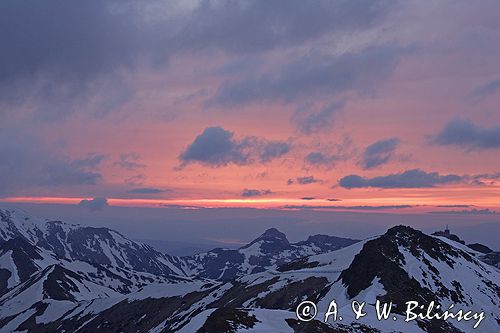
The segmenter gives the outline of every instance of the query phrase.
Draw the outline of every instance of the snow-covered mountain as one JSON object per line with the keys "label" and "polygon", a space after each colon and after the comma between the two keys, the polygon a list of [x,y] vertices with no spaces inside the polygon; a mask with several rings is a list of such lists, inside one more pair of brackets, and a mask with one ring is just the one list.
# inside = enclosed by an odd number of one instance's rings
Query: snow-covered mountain
{"label": "snow-covered mountain", "polygon": [[[57,233],[62,244],[79,227],[64,225],[65,233],[49,232],[51,221],[34,219],[19,212],[1,211],[2,220],[0,252],[0,332],[210,332],[458,332],[497,332],[500,327],[500,271],[476,259],[482,254],[466,246],[443,237],[430,236],[408,227],[400,226],[391,228],[383,235],[359,242],[326,236],[311,236],[306,241],[292,244],[277,229],[271,229],[249,244],[235,251],[218,249],[189,258],[168,257],[121,237],[105,255],[111,263],[99,261],[90,255],[77,254],[76,248],[97,246],[102,249],[106,241],[87,241],[108,234],[115,235],[113,231],[83,227],[86,236],[73,239],[71,247],[64,244],[65,252],[54,252],[54,243],[44,238]],[[472,321],[418,319],[405,323],[405,302],[412,300],[424,305],[433,302],[446,310],[452,303],[456,309],[464,309],[476,312],[484,311],[484,319],[476,330]],[[315,321],[303,322],[297,320],[294,309],[304,300],[315,301],[318,311]],[[122,246],[145,252],[160,263],[138,264],[123,254],[128,253]],[[376,300],[394,303],[389,320],[377,320],[375,314]],[[342,320],[323,322],[325,313],[332,299],[336,299]],[[353,300],[366,303],[364,310],[368,315],[356,320],[350,306]],[[163,262],[166,258],[179,271],[156,273],[147,271]],[[109,253],[123,262],[121,267],[109,257]],[[233,279],[223,273],[232,269]],[[80,239],[85,245],[77,245]]]}
{"label": "snow-covered mountain", "polygon": [[22,238],[41,249],[49,251],[59,258],[72,261],[78,260],[101,265],[109,265],[123,269],[134,270],[159,275],[186,275],[183,266],[184,262],[175,257],[160,253],[147,245],[129,240],[116,231],[105,228],[86,227],[68,224],[60,221],[45,220],[32,217],[20,210],[11,211],[5,210],[0,210],[0,240],[6,241],[10,239]]}
{"label": "snow-covered mountain", "polygon": [[154,283],[175,283],[192,280],[183,271],[184,262],[178,258],[162,254],[145,245],[131,241],[114,231],[103,228],[92,228],[35,218],[19,210],[0,210],[0,319],[0,331],[10,332],[14,330],[18,321],[40,313],[51,316],[63,314],[56,311],[65,311],[82,302],[96,299],[118,297]]}
{"label": "snow-covered mountain", "polygon": [[192,274],[201,277],[225,281],[251,274],[262,272],[269,270],[275,270],[278,266],[296,259],[308,256],[333,251],[345,247],[358,242],[358,240],[337,237],[333,236],[321,235],[310,236],[307,240],[296,243],[290,243],[284,234],[274,228],[267,230],[259,237],[247,245],[235,250],[224,249],[218,248],[205,253],[195,255],[186,259]]}

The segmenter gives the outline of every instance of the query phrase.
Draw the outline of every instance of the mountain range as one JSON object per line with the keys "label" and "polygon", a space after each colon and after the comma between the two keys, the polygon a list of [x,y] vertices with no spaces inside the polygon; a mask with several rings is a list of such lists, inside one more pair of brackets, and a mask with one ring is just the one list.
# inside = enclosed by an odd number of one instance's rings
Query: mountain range
{"label": "mountain range", "polygon": [[[0,210],[0,332],[282,332],[494,332],[500,329],[500,269],[478,260],[485,254],[445,237],[428,235],[406,226],[395,226],[382,235],[361,241],[325,235],[314,235],[301,242],[290,243],[284,234],[273,228],[267,230],[255,240],[238,249],[214,249],[207,252],[183,257],[164,254],[147,245],[128,239],[115,230],[80,226],[34,217],[20,210]],[[425,304],[434,303],[444,309],[450,306],[484,312],[484,319],[476,330],[470,321],[452,321],[421,319],[404,322],[405,302],[412,300]],[[378,321],[372,314],[356,320],[351,309],[352,300],[366,303],[366,311],[375,313],[376,301],[393,302],[392,312],[395,320]],[[318,311],[316,319],[306,322],[299,321],[294,311],[303,300],[315,301]],[[324,315],[332,300],[336,300],[344,320],[324,322]]]}

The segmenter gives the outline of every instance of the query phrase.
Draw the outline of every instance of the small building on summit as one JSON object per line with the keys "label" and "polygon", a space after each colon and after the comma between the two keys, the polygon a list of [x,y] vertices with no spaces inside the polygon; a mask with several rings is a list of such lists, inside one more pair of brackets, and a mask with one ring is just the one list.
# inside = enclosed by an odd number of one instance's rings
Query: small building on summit
{"label": "small building on summit", "polygon": [[461,240],[457,235],[451,233],[447,224],[446,227],[444,231],[437,231],[433,233],[432,234],[432,235],[437,236],[445,237],[452,240],[460,243],[465,245],[465,241]]}

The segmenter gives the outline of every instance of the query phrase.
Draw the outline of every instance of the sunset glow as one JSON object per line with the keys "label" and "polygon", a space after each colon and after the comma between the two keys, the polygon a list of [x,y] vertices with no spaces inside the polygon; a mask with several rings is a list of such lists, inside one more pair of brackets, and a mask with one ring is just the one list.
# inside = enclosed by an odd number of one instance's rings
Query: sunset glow
{"label": "sunset glow", "polygon": [[[75,40],[87,40],[88,55],[56,38],[49,40],[65,59],[49,50],[39,50],[40,56],[25,55],[27,64],[16,65],[16,52],[4,54],[13,65],[2,78],[2,152],[0,202],[79,204],[83,199],[104,198],[109,206],[184,206],[278,208],[306,206],[372,206],[411,206],[398,212],[426,211],[422,207],[452,206],[496,210],[500,209],[500,114],[497,109],[500,96],[500,42],[498,6],[487,1],[479,5],[465,2],[452,6],[455,19],[448,19],[450,6],[443,4],[430,7],[416,1],[397,6],[388,4],[346,12],[347,18],[328,17],[317,26],[310,26],[310,17],[296,16],[305,22],[300,33],[290,28],[296,24],[284,17],[281,30],[247,21],[246,8],[212,4],[206,8],[178,3],[151,8],[145,4],[139,16],[125,8],[108,14],[105,23],[110,35],[103,36],[89,25],[75,28]],[[131,14],[139,25],[131,27],[127,39],[113,30],[118,21]],[[238,17],[255,31],[255,38],[246,39],[245,29],[230,17]],[[203,9],[219,13],[222,22],[204,21]],[[92,50],[111,43],[108,53]],[[100,17],[89,17],[98,27]],[[102,10],[89,6],[89,13]],[[17,87],[15,93],[6,87]],[[217,31],[232,31],[221,35]]]}

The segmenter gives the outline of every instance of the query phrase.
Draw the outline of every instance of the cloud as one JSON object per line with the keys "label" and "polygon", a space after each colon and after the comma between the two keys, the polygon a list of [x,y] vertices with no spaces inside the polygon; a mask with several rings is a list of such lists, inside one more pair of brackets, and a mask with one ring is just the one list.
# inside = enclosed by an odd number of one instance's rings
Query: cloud
{"label": "cloud", "polygon": [[290,147],[287,143],[280,141],[268,141],[264,139],[253,137],[245,137],[239,140],[234,137],[234,133],[218,126],[216,127],[208,127],[199,135],[195,139],[179,156],[182,163],[181,167],[193,162],[197,162],[214,167],[218,167],[225,166],[229,164],[246,165],[259,161],[263,163],[267,163],[284,155],[289,152]]}
{"label": "cloud", "polygon": [[483,209],[474,209],[476,208],[469,210],[456,210],[442,211],[438,211],[428,212],[431,214],[448,214],[467,215],[494,215],[498,214],[498,212],[488,209],[489,208]]}
{"label": "cloud", "polygon": [[140,155],[134,152],[130,152],[132,153],[127,153],[121,154],[118,161],[114,163],[115,165],[127,170],[134,170],[147,167],[146,166],[146,165],[139,162],[141,158]]}
{"label": "cloud", "polygon": [[479,99],[483,99],[487,97],[496,93],[500,88],[500,78],[498,78],[487,83],[479,86],[473,90],[471,94],[475,97]]}
{"label": "cloud", "polygon": [[296,180],[297,183],[303,185],[315,183],[320,181],[313,176],[305,176],[303,177],[297,177]]}
{"label": "cloud", "polygon": [[106,198],[98,197],[90,199],[84,199],[80,201],[79,206],[87,209],[91,211],[97,211],[109,206],[108,201]]}
{"label": "cloud", "polygon": [[166,192],[166,190],[155,188],[143,187],[145,188],[135,188],[128,191],[127,192],[127,193],[136,194],[155,194],[162,193]]}
{"label": "cloud", "polygon": [[330,160],[324,153],[318,152],[312,152],[307,155],[306,155],[305,159],[307,163],[315,165],[321,165],[330,164]]}
{"label": "cloud", "polygon": [[272,142],[268,142],[264,143],[264,147],[260,153],[260,160],[264,163],[268,162],[272,160],[280,157],[286,154],[290,151],[290,146],[288,143],[279,141],[270,141]]}
{"label": "cloud", "polygon": [[299,199],[308,201],[312,200],[314,200],[317,198],[313,197],[302,197]]}
{"label": "cloud", "polygon": [[470,176],[469,176],[471,180],[471,183],[475,185],[484,185],[488,184],[492,185],[496,184],[497,181],[500,180],[500,173],[493,173],[489,174],[478,174]]}
{"label": "cloud", "polygon": [[456,174],[441,175],[436,172],[429,172],[429,173],[419,169],[412,169],[400,173],[370,178],[365,178],[358,175],[350,175],[342,178],[338,181],[340,186],[347,189],[372,187],[375,188],[429,188],[439,185],[458,183],[464,180],[466,177],[455,175]]}
{"label": "cloud", "polygon": [[452,205],[438,205],[435,207],[444,208],[467,208],[471,206],[472,205],[459,204],[456,204]]}
{"label": "cloud", "polygon": [[7,195],[26,194],[28,190],[39,189],[53,189],[57,187],[68,186],[79,186],[94,185],[98,183],[102,178],[101,174],[92,170],[99,159],[88,158],[73,160],[65,156],[50,151],[38,140],[26,133],[21,136],[15,133],[10,133],[3,131],[0,135],[0,177],[0,195],[4,196]]}
{"label": "cloud", "polygon": [[[375,88],[392,73],[398,62],[403,50],[392,45],[368,47],[364,50],[336,55],[313,54],[305,56],[298,60],[286,65],[273,75],[267,74],[258,77],[248,78],[238,81],[228,81],[220,86],[214,98],[210,101],[208,105],[225,105],[232,106],[255,102],[272,101],[290,102],[302,98],[307,98],[311,99],[323,95],[334,96],[342,92],[351,91],[366,92]],[[331,115],[332,110],[325,110],[323,116],[316,116],[320,118]],[[318,124],[318,120],[314,116],[309,120],[314,124]]]}
{"label": "cloud", "polygon": [[332,103],[324,107],[318,112],[310,112],[306,113],[303,109],[305,108],[299,108],[295,114],[293,119],[297,127],[301,133],[308,135],[319,132],[332,127],[332,119],[335,113],[342,109],[345,105],[345,101],[338,102]]}
{"label": "cloud", "polygon": [[287,184],[290,185],[294,184],[295,183],[302,185],[305,185],[319,182],[321,181],[317,179],[313,176],[304,176],[302,177],[298,177],[294,180],[292,179],[288,179]]}
{"label": "cloud", "polygon": [[294,209],[320,209],[343,210],[371,210],[369,211],[375,210],[398,209],[411,208],[414,206],[408,205],[393,205],[371,206],[339,206],[317,205],[312,206],[310,205],[287,205],[283,208]]}
{"label": "cloud", "polygon": [[455,119],[457,120],[450,121],[433,139],[432,142],[439,145],[451,145],[461,147],[469,151],[476,149],[491,149],[500,148],[500,126],[490,127],[480,127],[468,120]]}
{"label": "cloud", "polygon": [[198,162],[213,166],[223,166],[232,163],[239,165],[243,165],[248,163],[249,157],[246,151],[247,145],[248,143],[244,141],[239,142],[234,139],[234,133],[226,130],[221,127],[208,127],[199,135],[194,140],[179,157],[183,164],[187,164],[193,162]]}
{"label": "cloud", "polygon": [[371,169],[377,167],[386,163],[390,160],[400,141],[398,138],[390,138],[386,139],[380,140],[368,146],[363,153],[363,157],[361,162],[363,169]]}
{"label": "cloud", "polygon": [[249,189],[248,190],[247,188],[243,190],[241,194],[242,197],[256,197],[268,195],[273,193],[271,190],[267,189],[268,190]]}

